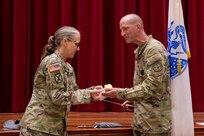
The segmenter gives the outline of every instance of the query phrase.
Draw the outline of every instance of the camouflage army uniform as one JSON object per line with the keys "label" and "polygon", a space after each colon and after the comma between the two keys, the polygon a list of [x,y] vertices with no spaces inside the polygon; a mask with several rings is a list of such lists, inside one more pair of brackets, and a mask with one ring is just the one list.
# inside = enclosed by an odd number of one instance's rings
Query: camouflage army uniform
{"label": "camouflage army uniform", "polygon": [[[53,135],[62,136],[66,130],[66,122],[67,112],[69,112],[71,104],[81,104],[90,103],[91,99],[90,93],[89,89],[78,89],[75,76],[73,69],[70,64],[64,61],[57,53],[53,53],[43,59],[36,72],[34,80],[33,93],[31,99],[21,120],[21,128],[27,128],[27,130],[32,130]],[[23,129],[24,130],[22,133],[26,131]]]}
{"label": "camouflage army uniform", "polygon": [[132,101],[134,101],[134,114],[132,126],[134,131],[141,133],[141,136],[155,136],[164,135],[170,133],[171,125],[171,117],[170,112],[171,108],[169,82],[170,84],[169,65],[167,56],[167,52],[164,46],[158,41],[154,39],[150,36],[148,41],[143,45],[138,47],[135,51],[135,61],[134,84],[134,88],[119,88],[117,95],[117,98]]}

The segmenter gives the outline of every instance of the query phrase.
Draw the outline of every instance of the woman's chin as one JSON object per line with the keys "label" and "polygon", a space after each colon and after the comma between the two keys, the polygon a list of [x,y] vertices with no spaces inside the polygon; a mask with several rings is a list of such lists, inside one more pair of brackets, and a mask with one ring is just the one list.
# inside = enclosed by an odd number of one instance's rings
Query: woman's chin
{"label": "woman's chin", "polygon": [[74,55],[70,55],[69,58],[74,58]]}

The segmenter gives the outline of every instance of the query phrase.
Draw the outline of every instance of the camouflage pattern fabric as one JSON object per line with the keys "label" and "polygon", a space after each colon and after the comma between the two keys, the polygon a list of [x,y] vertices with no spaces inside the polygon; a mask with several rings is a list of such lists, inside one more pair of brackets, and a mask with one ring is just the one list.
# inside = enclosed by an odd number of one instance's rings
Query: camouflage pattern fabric
{"label": "camouflage pattern fabric", "polygon": [[64,61],[57,53],[53,53],[43,59],[36,72],[34,79],[33,93],[31,99],[21,120],[20,126],[48,134],[62,136],[66,130],[66,122],[67,112],[69,112],[71,104],[83,104],[90,103],[91,99],[90,93],[89,89],[78,89],[76,82],[75,74],[73,69],[70,64]]}
{"label": "camouflage pattern fabric", "polygon": [[171,136],[171,134],[169,133],[164,133],[160,134],[159,132],[159,134],[145,133],[141,133],[137,131],[133,131],[133,136]]}
{"label": "camouflage pattern fabric", "polygon": [[132,126],[135,131],[139,131],[143,134],[159,134],[166,133],[170,132],[171,126],[171,114],[170,116],[171,111],[170,90],[169,86],[170,82],[169,64],[166,50],[164,46],[158,41],[154,39],[150,36],[148,41],[143,45],[138,47],[135,51],[135,61],[134,84],[133,88],[119,88],[117,95],[118,99],[122,99],[132,101],[134,102],[134,113]]}
{"label": "camouflage pattern fabric", "polygon": [[[37,131],[28,129],[21,127],[20,131],[19,136],[55,136],[50,134],[49,134]],[[66,135],[67,134],[63,135],[66,136]]]}

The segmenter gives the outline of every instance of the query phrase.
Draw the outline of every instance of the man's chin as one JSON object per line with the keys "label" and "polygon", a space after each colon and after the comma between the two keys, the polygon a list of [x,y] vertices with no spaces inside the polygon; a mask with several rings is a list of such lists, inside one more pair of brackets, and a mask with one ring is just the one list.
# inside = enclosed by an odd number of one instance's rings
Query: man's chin
{"label": "man's chin", "polygon": [[131,41],[127,40],[126,41],[127,44],[131,43]]}

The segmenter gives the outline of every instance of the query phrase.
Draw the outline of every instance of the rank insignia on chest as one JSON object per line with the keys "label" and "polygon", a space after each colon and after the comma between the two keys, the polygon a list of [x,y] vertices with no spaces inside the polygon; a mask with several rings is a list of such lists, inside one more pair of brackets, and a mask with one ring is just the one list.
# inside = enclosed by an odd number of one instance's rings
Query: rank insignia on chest
{"label": "rank insignia on chest", "polygon": [[144,75],[144,70],[142,70],[140,71],[142,76]]}
{"label": "rank insignia on chest", "polygon": [[49,68],[49,72],[51,72],[61,70],[61,68],[60,64],[52,64],[54,65],[50,65]]}

